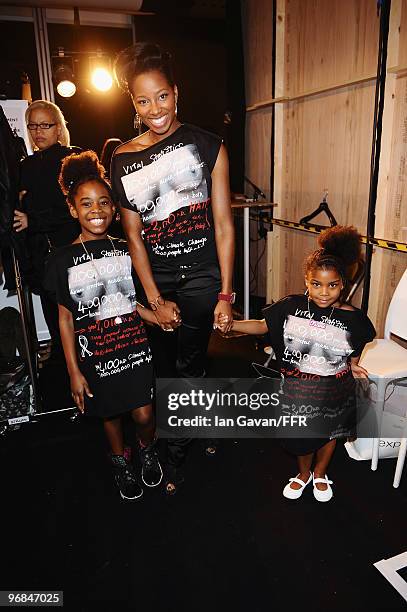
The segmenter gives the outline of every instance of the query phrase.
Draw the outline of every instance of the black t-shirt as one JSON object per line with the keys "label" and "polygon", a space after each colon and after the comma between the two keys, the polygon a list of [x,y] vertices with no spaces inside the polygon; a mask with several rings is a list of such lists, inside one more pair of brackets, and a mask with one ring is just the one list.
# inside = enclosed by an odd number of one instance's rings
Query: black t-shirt
{"label": "black t-shirt", "polygon": [[337,308],[320,308],[304,295],[290,295],[263,310],[271,341],[281,372],[291,374],[296,371],[322,377],[339,375],[347,370],[350,358],[360,355],[366,343],[371,341],[376,335],[375,328],[367,316],[360,309],[348,310]]}
{"label": "black t-shirt", "polygon": [[[82,151],[77,147],[67,147],[57,143],[44,151],[38,151],[22,160],[20,167],[20,191],[26,190],[27,194],[23,201],[24,209],[29,218],[29,232],[34,233],[47,233],[59,230],[62,225],[67,224],[77,226],[77,222],[71,216],[64,196],[58,182],[62,161],[66,156]],[[68,233],[68,241],[71,237],[71,233]]]}
{"label": "black t-shirt", "polygon": [[189,124],[182,124],[174,133],[156,144],[142,151],[119,153],[113,156],[111,173],[113,188],[120,205],[139,214],[143,224],[143,236],[153,269],[165,267],[173,268],[198,262],[217,262],[214,228],[211,204],[211,174],[216,162],[222,140],[215,135]]}
{"label": "black t-shirt", "polygon": [[357,419],[362,415],[356,411],[355,383],[350,366],[350,358],[359,355],[366,343],[375,337],[375,329],[367,316],[360,309],[348,310],[333,307],[320,308],[304,295],[291,295],[263,310],[271,341],[283,377],[281,407],[283,414],[294,416],[306,416],[307,430],[294,430],[295,435],[284,440],[284,446],[291,452],[298,455],[305,455],[318,449],[330,439],[355,435]]}
{"label": "black t-shirt", "polygon": [[136,309],[136,295],[131,272],[131,261],[126,241],[113,239],[114,249],[109,239],[102,239],[85,242],[90,259],[80,242],[59,248],[52,255],[48,263],[45,284],[48,292],[54,295],[57,301],[72,313],[76,348],[80,370],[87,380],[94,397],[85,399],[86,412],[91,415],[106,417],[116,415],[150,403],[152,383],[152,358],[144,325]]}

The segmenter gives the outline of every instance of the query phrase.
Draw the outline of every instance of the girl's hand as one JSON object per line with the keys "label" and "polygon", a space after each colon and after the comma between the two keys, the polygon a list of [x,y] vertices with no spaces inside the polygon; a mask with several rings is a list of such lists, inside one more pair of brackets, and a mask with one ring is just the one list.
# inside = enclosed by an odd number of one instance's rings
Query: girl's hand
{"label": "girl's hand", "polygon": [[[164,327],[158,323],[158,321],[154,311],[146,307],[140,306],[142,305],[137,305],[137,311],[142,319],[149,324],[153,325],[157,325],[164,329],[168,328],[166,326]],[[182,321],[179,312],[173,310],[173,327],[178,327]],[[171,330],[172,332],[172,327]]]}
{"label": "girl's hand", "polygon": [[[217,329],[219,329],[222,334],[225,334],[229,323],[229,318],[228,316],[224,314],[220,314],[219,317],[219,322],[217,325]],[[232,322],[229,328],[230,331],[233,327],[233,319]]]}
{"label": "girl's hand", "polygon": [[172,331],[181,325],[181,321],[180,310],[176,303],[166,300],[164,304],[160,305],[160,304],[157,305],[157,309],[153,311],[157,322],[160,327],[165,331]]}
{"label": "girl's hand", "polygon": [[368,377],[368,371],[360,365],[351,363],[351,370],[354,378],[362,378],[367,379]]}
{"label": "girl's hand", "polygon": [[233,324],[232,305],[226,301],[220,300],[217,305],[214,311],[214,320],[213,329],[220,329],[221,332],[225,334],[230,331]]}
{"label": "girl's hand", "polygon": [[70,376],[71,386],[71,391],[73,399],[76,405],[81,412],[84,413],[84,393],[92,399],[93,395],[85,378],[80,371]]}
{"label": "girl's hand", "polygon": [[16,232],[20,232],[28,227],[28,218],[27,214],[21,211],[15,209],[14,214],[14,222],[13,226]]}

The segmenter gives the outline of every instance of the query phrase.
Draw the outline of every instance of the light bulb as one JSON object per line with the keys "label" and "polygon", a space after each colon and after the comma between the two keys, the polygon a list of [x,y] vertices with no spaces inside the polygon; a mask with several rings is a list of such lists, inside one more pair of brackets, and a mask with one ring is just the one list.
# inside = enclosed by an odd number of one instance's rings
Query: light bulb
{"label": "light bulb", "polygon": [[109,90],[113,84],[113,80],[111,74],[105,68],[99,67],[94,70],[92,74],[91,80],[94,87],[100,91],[104,92]]}
{"label": "light bulb", "polygon": [[71,81],[67,80],[63,80],[58,83],[57,88],[58,93],[63,97],[72,97],[76,92],[76,85]]}

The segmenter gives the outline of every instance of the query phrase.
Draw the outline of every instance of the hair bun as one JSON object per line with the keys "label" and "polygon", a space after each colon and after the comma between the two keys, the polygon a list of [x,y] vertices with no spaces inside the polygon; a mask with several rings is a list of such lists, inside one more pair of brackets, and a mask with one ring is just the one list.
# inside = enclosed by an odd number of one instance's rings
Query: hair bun
{"label": "hair bun", "polygon": [[114,61],[114,72],[117,83],[122,90],[129,92],[129,86],[134,77],[147,72],[154,71],[159,71],[164,75],[171,87],[174,85],[174,77],[172,69],[172,59],[171,55],[168,51],[164,51],[158,44],[149,42],[139,42],[121,51]]}
{"label": "hair bun", "polygon": [[325,252],[343,261],[345,266],[349,266],[357,262],[361,257],[361,235],[355,227],[351,226],[342,226],[338,225],[331,228],[328,228],[321,233],[318,238],[318,243]]}
{"label": "hair bun", "polygon": [[91,179],[92,177],[104,180],[105,178],[105,169],[102,164],[101,164],[97,155],[94,151],[89,150],[76,154],[72,154],[64,158],[59,179],[59,183],[64,194],[67,195],[74,185],[85,178]]}

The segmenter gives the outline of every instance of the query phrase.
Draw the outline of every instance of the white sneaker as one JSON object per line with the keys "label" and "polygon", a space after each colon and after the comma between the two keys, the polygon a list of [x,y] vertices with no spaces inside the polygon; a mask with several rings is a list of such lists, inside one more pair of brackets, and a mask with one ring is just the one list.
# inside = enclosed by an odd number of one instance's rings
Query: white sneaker
{"label": "white sneaker", "polygon": [[[314,478],[314,474],[312,474],[313,482],[313,493],[316,500],[322,502],[326,502],[330,500],[333,496],[333,491],[330,485],[334,483],[330,479],[329,481],[326,473],[324,478]],[[327,490],[320,490],[314,485],[317,483],[323,483],[327,485]]]}
{"label": "white sneaker", "polygon": [[[310,483],[313,475],[311,471],[309,478],[306,482],[298,478],[299,474],[297,474],[297,477],[290,478],[288,484],[284,487],[283,492],[283,496],[289,499],[296,499],[300,498],[306,486]],[[290,486],[293,481],[301,485],[301,489],[294,489]]]}

